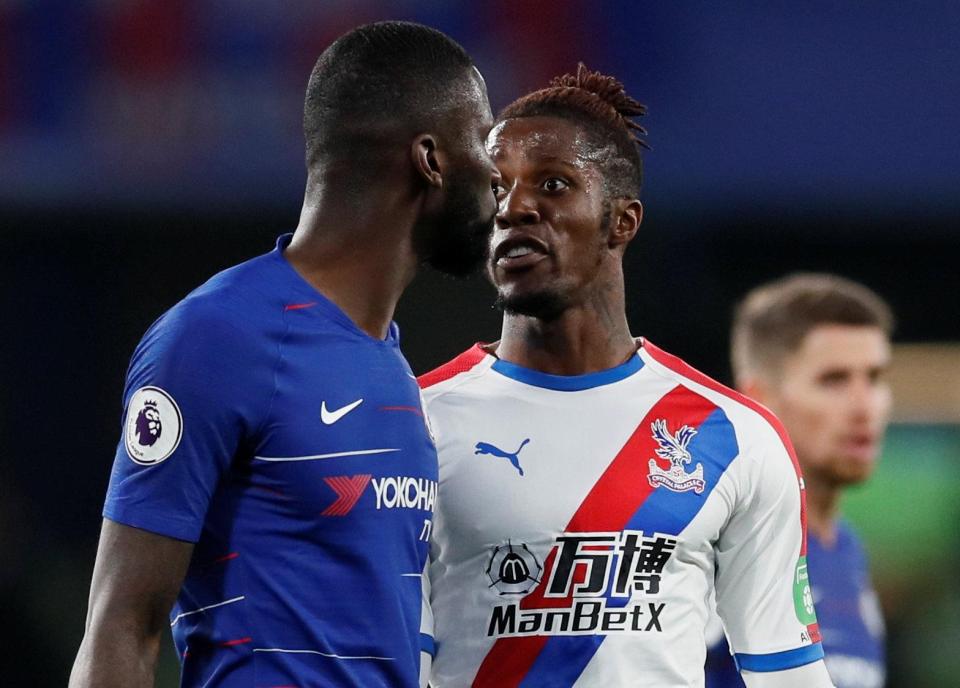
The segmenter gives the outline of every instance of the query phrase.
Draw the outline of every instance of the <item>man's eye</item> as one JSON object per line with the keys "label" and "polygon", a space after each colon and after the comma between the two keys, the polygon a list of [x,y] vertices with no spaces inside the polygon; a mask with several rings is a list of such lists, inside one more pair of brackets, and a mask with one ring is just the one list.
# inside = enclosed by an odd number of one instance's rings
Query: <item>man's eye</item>
{"label": "man's eye", "polygon": [[829,388],[838,388],[845,384],[849,381],[850,375],[844,371],[829,371],[820,375],[818,380],[821,386]]}
{"label": "man's eye", "polygon": [[494,194],[498,199],[506,195],[507,191],[505,187],[501,184],[497,183],[492,183],[492,189]]}
{"label": "man's eye", "polygon": [[561,191],[569,187],[569,185],[565,180],[558,178],[550,178],[543,183],[543,187],[546,191],[551,192]]}

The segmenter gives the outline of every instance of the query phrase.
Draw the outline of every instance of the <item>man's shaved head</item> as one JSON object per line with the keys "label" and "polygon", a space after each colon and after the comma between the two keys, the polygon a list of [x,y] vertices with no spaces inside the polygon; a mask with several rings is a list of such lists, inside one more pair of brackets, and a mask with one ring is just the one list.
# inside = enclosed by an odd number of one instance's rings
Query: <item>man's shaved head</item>
{"label": "man's shaved head", "polygon": [[330,159],[350,157],[354,165],[374,167],[377,160],[368,158],[371,150],[425,130],[442,126],[446,115],[460,104],[464,95],[480,77],[469,56],[460,45],[439,31],[411,22],[388,21],[361,26],[340,37],[321,54],[310,76],[304,105],[304,128],[307,166],[312,168]]}

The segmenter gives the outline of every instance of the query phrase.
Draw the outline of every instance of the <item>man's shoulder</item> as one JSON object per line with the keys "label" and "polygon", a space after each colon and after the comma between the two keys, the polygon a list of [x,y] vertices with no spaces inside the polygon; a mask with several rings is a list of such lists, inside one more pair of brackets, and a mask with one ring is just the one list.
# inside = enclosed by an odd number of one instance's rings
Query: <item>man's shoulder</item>
{"label": "man's shoulder", "polygon": [[170,310],[190,316],[204,318],[235,318],[242,322],[256,324],[256,319],[265,311],[275,314],[281,313],[285,298],[289,300],[295,288],[301,286],[294,281],[292,271],[285,263],[279,250],[275,249],[219,271],[195,288]]}
{"label": "man's shoulder", "polygon": [[174,307],[201,315],[214,315],[241,308],[249,314],[249,310],[261,307],[272,301],[280,302],[283,286],[276,258],[271,252],[253,258],[225,269],[213,275],[190,293]]}
{"label": "man's shoulder", "polygon": [[485,368],[484,363],[489,355],[484,349],[482,343],[477,343],[449,361],[418,377],[417,381],[423,391],[424,397],[428,399],[432,399],[441,394],[452,390],[468,380],[476,377],[476,373],[480,372]]}
{"label": "man's shoulder", "polygon": [[270,296],[273,289],[270,283],[274,272],[266,262],[267,254],[228,268],[214,275],[166,311],[148,328],[139,345],[137,356],[151,352],[158,355],[176,353],[177,357],[193,357],[207,353],[219,355],[232,351],[250,354],[259,340],[273,329],[280,331],[280,296]]}
{"label": "man's shoulder", "polygon": [[728,419],[738,430],[738,438],[743,444],[783,445],[793,459],[793,448],[785,428],[773,412],[755,400],[705,374],[680,358],[661,349],[644,339],[640,351],[645,363],[695,393],[705,398],[723,410]]}
{"label": "man's shoulder", "polygon": [[754,400],[697,369],[679,357],[662,350],[645,339],[640,349],[641,355],[647,365],[655,368],[662,375],[673,378],[679,384],[702,396],[706,397],[726,411],[732,411],[745,418],[763,420],[769,423],[778,422],[773,413]]}

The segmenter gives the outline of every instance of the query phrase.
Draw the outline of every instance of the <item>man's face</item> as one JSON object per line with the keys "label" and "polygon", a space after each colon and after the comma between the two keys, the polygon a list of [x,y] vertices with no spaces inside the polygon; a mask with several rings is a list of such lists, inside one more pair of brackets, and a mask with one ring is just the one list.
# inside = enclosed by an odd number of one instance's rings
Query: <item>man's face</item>
{"label": "man's face", "polygon": [[780,380],[772,385],[765,401],[784,423],[792,440],[805,475],[833,485],[855,484],[869,477],[875,464],[891,408],[891,391],[884,378],[890,359],[890,346],[887,336],[880,328],[869,326],[821,325],[808,332],[798,349],[784,359]]}
{"label": "man's face", "polygon": [[486,256],[488,240],[497,208],[497,203],[492,187],[496,180],[496,170],[483,144],[493,121],[484,81],[475,67],[466,80],[462,106],[455,117],[458,128],[448,140],[451,145],[447,169],[444,173],[444,201],[427,229],[421,227],[415,239],[419,242],[418,251],[432,267],[449,274],[460,276],[468,274],[481,265]]}
{"label": "man's face", "polygon": [[487,147],[501,175],[497,193],[499,208],[490,244],[488,275],[498,292],[498,304],[504,311],[549,320],[557,317],[568,308],[588,299],[610,261],[620,258],[608,249],[606,225],[610,206],[606,201],[601,171],[590,157],[590,148],[580,127],[563,119],[554,117],[531,117],[506,120],[495,127],[487,139]]}

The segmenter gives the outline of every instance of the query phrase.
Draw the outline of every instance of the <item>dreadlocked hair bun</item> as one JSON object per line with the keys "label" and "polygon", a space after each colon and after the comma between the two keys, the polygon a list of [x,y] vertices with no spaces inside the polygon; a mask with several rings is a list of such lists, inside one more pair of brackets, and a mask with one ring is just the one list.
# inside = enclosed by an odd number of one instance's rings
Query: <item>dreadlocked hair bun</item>
{"label": "dreadlocked hair bun", "polygon": [[549,86],[523,96],[506,107],[499,116],[501,120],[549,113],[553,111],[576,111],[625,135],[631,143],[649,150],[650,146],[640,136],[647,136],[646,129],[631,118],[647,114],[647,107],[626,94],[623,84],[614,77],[591,71],[581,62],[575,74],[566,74],[552,79]]}
{"label": "dreadlocked hair bun", "polygon": [[575,74],[565,74],[551,80],[549,90],[557,89],[556,99],[591,110],[596,115],[607,119],[614,115],[620,120],[635,143],[649,150],[649,145],[637,135],[646,136],[647,130],[631,118],[644,115],[648,112],[645,106],[627,94],[623,84],[614,77],[590,70],[580,61]]}

